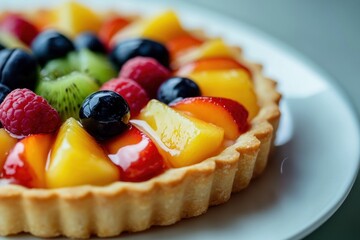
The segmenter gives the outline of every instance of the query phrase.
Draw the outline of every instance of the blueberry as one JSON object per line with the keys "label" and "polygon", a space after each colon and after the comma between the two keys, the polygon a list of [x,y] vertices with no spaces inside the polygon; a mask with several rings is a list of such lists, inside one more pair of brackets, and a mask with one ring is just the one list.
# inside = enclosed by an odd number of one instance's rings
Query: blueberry
{"label": "blueberry", "polygon": [[130,59],[138,56],[151,57],[155,59],[160,63],[168,69],[170,65],[170,57],[168,49],[165,46],[158,42],[147,39],[137,38],[135,39],[131,39],[120,42],[113,48],[110,54],[110,58],[114,65],[120,70],[124,63]]}
{"label": "blueberry", "polygon": [[188,78],[180,77],[172,77],[160,85],[159,90],[158,88],[157,98],[158,100],[167,104],[176,100],[180,100],[184,98],[200,96],[201,94],[200,88],[198,86],[195,82]]}
{"label": "blueberry", "polygon": [[85,32],[79,35],[78,35],[74,41],[75,46],[77,50],[79,50],[85,48],[86,48],[94,52],[105,53],[106,53],[106,50],[104,45],[96,35],[90,32]]}
{"label": "blueberry", "polygon": [[33,41],[31,45],[31,49],[36,58],[41,65],[45,65],[49,61],[53,59],[60,58],[66,56],[70,52],[74,50],[74,45],[71,40],[70,40],[65,36],[58,32],[54,30],[47,30],[39,34]]}
{"label": "blueberry", "polygon": [[92,94],[87,97],[82,104],[79,115],[81,122],[86,130],[94,137],[99,140],[105,140],[117,135],[127,129],[128,127],[130,115],[130,110],[128,104],[124,98],[115,92],[111,91],[103,90],[104,91],[99,91]]}
{"label": "blueberry", "polygon": [[0,51],[6,48],[0,43]]}
{"label": "blueberry", "polygon": [[0,84],[0,104],[2,103],[5,98],[11,91],[8,87],[2,84]]}
{"label": "blueberry", "polygon": [[0,52],[0,83],[6,86],[12,90],[16,88],[27,88],[33,91],[38,78],[38,67],[37,62],[34,56],[23,50],[19,49],[5,49]]}

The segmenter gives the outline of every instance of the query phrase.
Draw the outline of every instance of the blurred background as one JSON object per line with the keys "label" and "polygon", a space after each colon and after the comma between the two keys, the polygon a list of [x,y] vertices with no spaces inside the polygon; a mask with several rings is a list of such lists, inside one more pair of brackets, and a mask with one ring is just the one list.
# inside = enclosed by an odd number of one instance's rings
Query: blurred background
{"label": "blurred background", "polygon": [[[253,26],[269,34],[295,49],[310,59],[332,76],[338,85],[346,92],[358,114],[360,110],[360,76],[359,72],[360,66],[360,0],[347,0],[343,1],[333,0],[319,0],[315,1],[307,0],[300,1],[288,0],[187,0],[193,4],[208,8]],[[360,239],[360,181],[359,176],[352,190],[342,206],[329,220],[305,239]]]}

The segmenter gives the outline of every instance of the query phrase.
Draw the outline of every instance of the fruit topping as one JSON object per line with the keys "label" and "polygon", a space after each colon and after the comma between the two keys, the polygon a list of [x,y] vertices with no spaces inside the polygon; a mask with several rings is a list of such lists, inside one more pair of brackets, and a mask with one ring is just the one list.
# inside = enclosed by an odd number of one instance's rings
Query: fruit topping
{"label": "fruit topping", "polygon": [[188,78],[182,77],[172,77],[161,84],[158,90],[157,95],[157,99],[162,102],[168,104],[171,102],[180,100],[184,98],[200,96],[201,92],[199,87],[195,82]]}
{"label": "fruit topping", "polygon": [[110,54],[110,58],[117,69],[121,69],[124,64],[130,59],[139,56],[155,58],[158,62],[167,68],[169,68],[170,64],[170,57],[169,52],[166,47],[162,44],[158,42],[147,39],[139,38],[131,39],[122,41],[116,44],[112,50]]}
{"label": "fruit topping", "polygon": [[37,63],[34,57],[30,54],[23,50],[19,49],[5,49],[0,52],[0,83],[5,85],[11,89],[20,88],[26,88],[34,90],[38,77],[38,68]]}
{"label": "fruit topping", "polygon": [[29,50],[28,46],[26,45],[22,42],[16,37],[11,34],[11,33],[4,31],[0,29],[0,41],[1,45],[2,45],[6,48],[20,48],[25,50]]}
{"label": "fruit topping", "polygon": [[91,135],[100,140],[104,140],[115,136],[119,134],[128,128],[129,124],[130,114],[130,110],[128,104],[124,98],[120,95],[113,91],[103,90],[94,93],[87,97],[84,101],[80,109],[80,119],[83,126]]}
{"label": "fruit topping", "polygon": [[185,30],[183,29],[179,20],[175,12],[170,10],[171,11],[166,11],[154,16],[147,19],[140,19],[133,22],[123,29],[116,34],[112,40],[112,42],[117,42],[123,39],[129,38],[140,37],[149,39],[163,43],[184,34]]}
{"label": "fruit topping", "polygon": [[104,145],[109,157],[115,165],[119,167],[121,172],[120,176],[120,180],[125,181],[136,182],[145,181],[160,174],[167,168],[163,158],[160,154],[154,142],[144,133],[131,124],[130,126],[125,132],[106,143]]}
{"label": "fruit topping", "polygon": [[80,49],[82,50],[71,52],[65,57],[52,60],[47,63],[42,69],[40,73],[42,79],[43,78],[56,79],[56,78],[67,75],[75,71],[83,73],[90,77],[99,85],[104,83],[117,75],[111,63],[104,54],[93,52],[88,49]]}
{"label": "fruit topping", "polygon": [[15,145],[17,143],[17,139],[10,136],[10,135],[4,128],[0,128],[0,143],[1,141],[0,148],[0,179],[1,177],[1,172],[6,159],[11,150]]}
{"label": "fruit topping", "polygon": [[246,130],[248,126],[247,122],[248,116],[248,112],[242,105],[235,101],[230,99],[215,97],[191,97],[176,102],[169,105],[174,109],[178,110],[209,123],[216,125],[224,129],[225,137],[228,139],[235,140],[242,133]]}
{"label": "fruit topping", "polygon": [[27,89],[15,89],[8,95],[0,105],[0,120],[4,127],[11,133],[19,137],[26,136],[30,134],[45,133],[51,133],[57,130],[61,122],[59,115],[55,109],[42,97]]}
{"label": "fruit topping", "polygon": [[116,16],[109,19],[104,22],[103,23],[98,33],[100,39],[105,43],[108,48],[111,48],[111,40],[114,35],[115,34],[122,29],[127,25],[128,25],[130,21],[122,17],[120,17]]}
{"label": "fruit topping", "polygon": [[148,102],[150,100],[145,90],[136,82],[130,79],[119,77],[120,78],[113,79],[107,82],[102,86],[100,90],[108,90],[113,91],[119,94],[126,100],[129,105],[130,109],[130,113],[132,117],[137,116],[140,111]]}
{"label": "fruit topping", "polygon": [[170,10],[171,11],[166,11],[146,21],[146,23],[141,31],[140,35],[145,38],[148,38],[156,41],[163,42],[163,43],[180,35],[184,34],[184,29],[183,29],[179,20],[175,12]]}
{"label": "fruit topping", "polygon": [[[221,128],[214,125],[181,113],[154,99],[153,98],[140,113],[138,119],[146,122],[148,126],[141,126],[156,142],[168,162],[174,167],[182,167],[196,164],[218,152],[223,141],[224,135],[224,130]],[[134,124],[139,123],[135,120]]]}
{"label": "fruit topping", "polygon": [[83,49],[77,52],[70,53],[68,57],[71,65],[75,69],[87,74],[96,80],[96,82],[100,85],[113,78],[117,75],[117,73],[108,59],[104,54],[94,52],[87,49]]}
{"label": "fruit topping", "polygon": [[57,135],[49,157],[49,160],[46,173],[46,177],[48,188],[55,188],[88,185],[96,185],[100,186],[109,184],[119,180],[119,170],[109,159],[102,148],[98,144],[82,127],[79,122],[72,118],[69,118],[61,127]]}
{"label": "fruit topping", "polygon": [[50,26],[63,32],[71,37],[74,37],[81,33],[85,31],[97,32],[101,25],[101,20],[99,16],[95,12],[89,8],[75,1],[65,1],[62,5],[56,8],[51,12],[52,16],[50,18],[53,22],[50,23]]}
{"label": "fruit topping", "polygon": [[19,15],[11,14],[7,14],[0,24],[0,29],[7,32],[11,33],[13,36],[17,38],[22,42],[29,46],[35,37],[38,35],[39,31],[36,26],[31,23],[30,22]]}
{"label": "fruit topping", "polygon": [[66,56],[70,52],[74,50],[74,45],[71,40],[64,35],[56,31],[52,30],[47,30],[40,33],[33,41],[31,45],[32,51],[38,61],[41,65],[45,65],[49,61],[53,59],[60,58]]}
{"label": "fruit topping", "polygon": [[98,86],[94,80],[86,74],[74,71],[68,74],[61,76],[53,78],[52,79],[52,75],[46,75],[41,78],[39,83],[36,89],[36,93],[42,96],[57,110],[63,121],[64,121],[70,117],[78,118],[79,110],[84,99],[90,94],[98,90]]}
{"label": "fruit topping", "polygon": [[183,66],[177,71],[177,75],[184,76],[188,75],[194,72],[206,71],[217,70],[225,70],[238,69],[242,69],[248,73],[250,77],[252,76],[251,71],[245,66],[239,62],[232,58],[226,57],[216,57],[212,58],[208,58],[202,59],[192,62],[189,63]]}
{"label": "fruit topping", "polygon": [[96,34],[89,32],[83,32],[75,38],[74,43],[77,50],[79,50],[85,48],[86,48],[94,52],[105,53],[106,51],[106,49],[104,45],[97,36]]}
{"label": "fruit topping", "polygon": [[214,70],[195,72],[188,76],[195,81],[199,86],[201,90],[203,96],[208,96],[229,98],[234,100],[238,102],[244,106],[249,113],[249,120],[253,119],[257,114],[259,110],[259,106],[257,102],[257,97],[251,80],[249,76],[245,70],[241,69],[236,69],[232,70]]}
{"label": "fruit topping", "polygon": [[120,72],[120,77],[132,79],[141,85],[145,90],[150,98],[155,98],[159,87],[164,81],[170,77],[171,72],[162,65],[156,60],[150,57],[136,57],[126,62]]}
{"label": "fruit topping", "polygon": [[194,47],[200,46],[203,42],[203,41],[196,37],[189,34],[184,34],[170,40],[166,42],[166,46],[168,49],[172,57],[173,58],[177,57],[176,56],[184,51]]}
{"label": "fruit topping", "polygon": [[11,91],[8,87],[0,83],[0,104],[2,103],[5,98]]}
{"label": "fruit topping", "polygon": [[190,50],[182,55],[178,57],[180,58],[176,60],[182,65],[185,63],[192,62],[201,59],[213,58],[217,57],[226,58],[233,58],[237,56],[238,56],[238,50],[233,48],[232,47],[227,45],[222,39],[210,39],[198,47]]}
{"label": "fruit topping", "polygon": [[6,48],[0,43],[0,51]]}
{"label": "fruit topping", "polygon": [[27,137],[16,143],[16,144],[8,156],[3,167],[2,174],[2,178],[10,180],[11,183],[20,185],[31,188],[46,188],[45,174],[45,170],[49,152],[53,141],[53,136],[49,134],[35,134]]}

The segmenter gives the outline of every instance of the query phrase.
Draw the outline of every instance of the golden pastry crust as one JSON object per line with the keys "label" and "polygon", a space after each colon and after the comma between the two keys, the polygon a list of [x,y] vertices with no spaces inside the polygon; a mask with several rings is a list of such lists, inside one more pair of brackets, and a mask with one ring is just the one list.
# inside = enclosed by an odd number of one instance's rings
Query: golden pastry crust
{"label": "golden pastry crust", "polygon": [[58,189],[28,189],[20,186],[10,185],[0,187],[0,235],[5,236],[25,232],[41,237],[53,237],[62,235],[73,238],[87,238],[93,235],[104,237],[116,236],[125,231],[135,232],[144,230],[154,225],[170,225],[184,218],[193,217],[205,213],[210,206],[221,204],[227,201],[230,197],[232,192],[237,192],[247,187],[251,180],[261,174],[266,166],[280,118],[279,103],[281,96],[276,90],[276,82],[263,76],[261,72],[262,66],[244,61],[238,48],[239,60],[252,70],[254,84],[261,108],[257,116],[252,120],[250,129],[239,137],[234,143],[219,154],[195,165],[169,170],[157,177],[145,182],[137,183],[117,182],[105,187],[86,186]]}

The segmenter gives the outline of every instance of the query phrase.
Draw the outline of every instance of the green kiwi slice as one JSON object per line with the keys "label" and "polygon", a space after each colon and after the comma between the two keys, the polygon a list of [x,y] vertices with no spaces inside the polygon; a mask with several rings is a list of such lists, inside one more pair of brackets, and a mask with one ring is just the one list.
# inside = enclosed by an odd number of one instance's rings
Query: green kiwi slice
{"label": "green kiwi slice", "polygon": [[35,90],[36,93],[44,97],[59,113],[63,121],[64,121],[70,117],[79,118],[79,110],[84,99],[89,95],[99,89],[99,86],[116,76],[116,72],[108,59],[102,54],[93,52],[87,49],[81,49],[81,50],[69,53],[66,57],[52,60],[47,63],[41,70],[40,75],[40,80]]}
{"label": "green kiwi slice", "polygon": [[41,69],[41,77],[46,79],[49,80],[54,80],[62,76],[64,76],[76,70],[73,65],[69,62],[67,58],[59,58],[61,59],[56,59],[52,60],[45,65],[43,69]]}
{"label": "green kiwi slice", "polygon": [[111,79],[116,77],[117,73],[113,67],[111,63],[106,56],[100,53],[96,53],[91,51],[87,49],[82,49],[77,52],[71,52],[68,56],[69,63],[73,66],[77,66],[77,70],[81,72],[85,73],[94,78],[99,85],[101,85]]}
{"label": "green kiwi slice", "polygon": [[59,77],[51,79],[52,75],[45,75],[41,80],[35,90],[36,93],[44,97],[59,113],[63,121],[71,117],[78,119],[79,117],[79,111],[82,103],[87,96],[94,92],[98,90],[98,86],[94,80],[91,77],[84,73],[74,71],[70,73]]}

